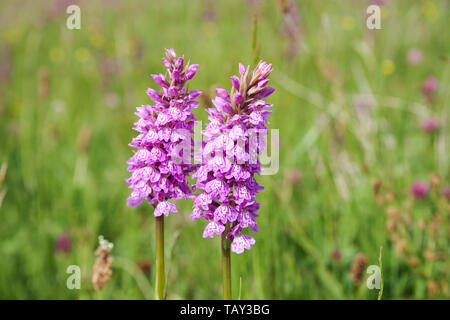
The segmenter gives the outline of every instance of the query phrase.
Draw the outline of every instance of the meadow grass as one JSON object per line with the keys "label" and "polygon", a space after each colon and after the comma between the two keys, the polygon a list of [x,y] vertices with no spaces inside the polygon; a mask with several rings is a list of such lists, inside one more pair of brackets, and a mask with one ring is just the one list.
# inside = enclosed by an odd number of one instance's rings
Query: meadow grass
{"label": "meadow grass", "polygon": [[[161,58],[164,48],[172,48],[200,67],[190,86],[213,96],[215,86],[230,88],[229,76],[237,73],[238,62],[253,64],[252,35],[253,16],[257,13],[259,56],[274,65],[271,85],[278,90],[268,99],[274,105],[269,128],[280,130],[280,167],[277,174],[257,178],[265,188],[258,197],[261,207],[256,245],[243,255],[232,254],[232,281],[234,298],[251,299],[377,299],[378,290],[367,290],[364,279],[357,285],[351,282],[349,268],[356,254],[365,253],[369,265],[377,264],[381,245],[383,249],[383,299],[449,297],[448,206],[441,210],[443,230],[435,245],[446,249],[444,260],[423,262],[425,271],[419,272],[404,259],[390,239],[385,226],[387,217],[373,195],[372,184],[375,178],[390,186],[397,196],[397,203],[407,202],[409,185],[416,180],[426,180],[433,173],[439,175],[442,185],[449,184],[449,119],[450,43],[448,35],[449,3],[445,1],[389,1],[382,8],[382,30],[368,30],[365,24],[367,1],[299,1],[302,50],[292,60],[286,57],[289,41],[282,27],[283,15],[278,1],[261,1],[257,9],[247,1],[79,1],[82,14],[81,30],[67,30],[65,7],[53,10],[59,1],[2,1],[0,8],[0,62],[10,67],[9,75],[0,79],[0,162],[8,162],[8,168],[3,186],[7,191],[0,209],[0,298],[18,298],[95,299],[100,297],[91,284],[94,251],[100,234],[114,243],[113,276],[100,294],[103,299],[138,299],[154,297],[154,219],[152,206],[127,207],[126,161],[133,152],[128,144],[135,133],[131,130],[136,106],[150,102],[144,91],[149,87],[156,87],[149,74],[162,72]],[[188,217],[192,201],[178,201],[180,212],[166,219],[166,242],[167,298],[221,299],[220,239],[202,239],[204,222],[193,223]],[[81,290],[67,290],[66,285],[66,267],[74,264],[82,268]],[[440,80],[434,103],[429,103],[419,90],[424,80],[430,74]],[[425,134],[418,123],[429,114],[439,118],[442,126],[434,134]],[[429,218],[434,208],[428,199],[410,203],[415,216]],[[62,233],[70,234],[72,247],[69,253],[55,252],[55,239]],[[354,95],[369,94],[372,107],[360,113],[354,106]],[[411,47],[421,48],[424,60],[417,66],[410,65],[405,57]],[[414,232],[410,245],[422,259],[423,236]],[[428,290],[430,281],[446,279],[434,297]],[[292,169],[301,170],[301,180],[294,184],[288,178]],[[206,121],[203,103],[195,112],[198,119]],[[149,272],[137,266],[142,260],[150,264]]]}

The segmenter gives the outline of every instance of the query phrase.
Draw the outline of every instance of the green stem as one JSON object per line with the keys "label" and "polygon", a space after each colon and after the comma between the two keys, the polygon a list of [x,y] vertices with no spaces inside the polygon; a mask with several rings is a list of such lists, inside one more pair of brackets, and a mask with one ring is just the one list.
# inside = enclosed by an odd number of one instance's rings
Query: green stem
{"label": "green stem", "polygon": [[164,216],[162,215],[156,218],[155,224],[156,232],[156,296],[158,300],[165,300],[165,285],[164,250]]}
{"label": "green stem", "polygon": [[223,294],[224,300],[231,300],[231,261],[230,252],[231,242],[231,238],[225,238],[229,231],[230,227],[228,223],[227,224],[225,230],[222,234],[221,248],[222,256],[222,264],[223,286]]}

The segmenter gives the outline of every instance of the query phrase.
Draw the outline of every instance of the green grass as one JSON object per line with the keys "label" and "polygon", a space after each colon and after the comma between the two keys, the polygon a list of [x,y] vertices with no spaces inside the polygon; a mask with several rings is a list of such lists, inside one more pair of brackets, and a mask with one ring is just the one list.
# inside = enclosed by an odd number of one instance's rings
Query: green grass
{"label": "green grass", "polygon": [[[274,105],[270,128],[280,130],[280,170],[276,175],[257,178],[266,188],[257,198],[262,204],[258,220],[260,227],[253,249],[241,255],[232,254],[233,297],[237,298],[242,277],[241,298],[246,299],[376,299],[379,291],[352,284],[349,274],[350,263],[358,252],[366,254],[370,264],[378,264],[379,248],[383,247],[383,299],[430,298],[426,285],[432,280],[441,281],[443,288],[435,297],[449,299],[448,276],[448,206],[444,199],[413,202],[407,194],[410,184],[416,180],[426,180],[432,172],[440,177],[442,185],[449,185],[449,119],[450,67],[440,56],[450,57],[450,42],[447,33],[450,8],[447,1],[392,1],[382,9],[382,30],[367,30],[364,11],[369,1],[321,1],[299,0],[304,49],[291,61],[285,57],[288,40],[282,29],[282,13],[276,1],[261,1],[258,16],[258,38],[261,58],[274,64],[272,84],[278,91],[269,99]],[[10,77],[0,81],[0,160],[9,163],[3,187],[8,189],[0,210],[0,298],[113,299],[154,298],[154,220],[151,206],[127,207],[126,161],[133,152],[127,145],[135,133],[131,130],[135,107],[149,102],[144,90],[155,85],[149,75],[161,72],[163,48],[172,48],[200,66],[190,87],[210,92],[216,86],[230,88],[229,76],[237,73],[237,63],[253,64],[252,39],[253,14],[247,1],[126,1],[81,1],[82,30],[67,30],[65,9],[49,20],[48,9],[52,2],[4,1],[0,5],[0,47],[9,48],[9,58],[0,50],[0,62],[10,64]],[[181,201],[176,204],[183,209],[166,219],[166,258],[168,298],[221,299],[220,239],[201,239],[205,222],[188,220],[191,201]],[[415,217],[427,219],[436,211],[441,215],[441,232],[437,240],[430,240],[411,225],[409,245],[423,263],[423,273],[410,266],[391,241],[385,228],[386,214],[374,199],[372,179],[379,179],[396,192],[395,206],[409,206]],[[100,295],[92,287],[91,281],[97,237],[101,234],[114,243],[113,276]],[[373,110],[358,117],[352,105],[353,96],[359,93],[372,93],[376,101]],[[433,104],[429,104],[420,92],[421,83],[431,74],[441,82]],[[82,276],[81,290],[67,290],[65,269],[71,264],[80,265]],[[55,238],[62,232],[71,232],[73,249],[68,254],[54,253]],[[441,119],[441,129],[432,135],[423,133],[418,124],[427,114]],[[422,251],[427,242],[444,249],[445,257],[437,261],[423,260]],[[424,54],[423,62],[413,67],[404,58],[410,47],[420,48]],[[294,186],[285,177],[293,167],[303,172],[302,181]],[[143,274],[134,263],[146,259],[151,263],[150,274]],[[101,65],[106,58],[118,63],[116,70],[106,72]],[[212,21],[205,20],[205,2],[216,16]],[[382,72],[388,59],[396,69],[390,75]],[[45,86],[44,74],[48,74],[48,94],[39,94],[39,86]],[[120,100],[115,108],[107,106],[112,93]],[[202,106],[195,111],[198,119],[207,120]],[[340,261],[332,260],[335,249],[341,253]]]}

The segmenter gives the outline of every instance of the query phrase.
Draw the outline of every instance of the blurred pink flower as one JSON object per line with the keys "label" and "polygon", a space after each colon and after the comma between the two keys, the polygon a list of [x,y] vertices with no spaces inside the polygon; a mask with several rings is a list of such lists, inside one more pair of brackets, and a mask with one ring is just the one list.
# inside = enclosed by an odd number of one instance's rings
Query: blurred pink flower
{"label": "blurred pink flower", "polygon": [[10,68],[9,64],[4,63],[0,63],[0,80],[8,79],[10,74],[11,69]]}
{"label": "blurred pink flower", "polygon": [[433,103],[434,99],[433,95],[437,89],[439,84],[438,80],[433,76],[428,76],[423,83],[421,88],[423,93],[427,99],[429,103]]}
{"label": "blurred pink flower", "polygon": [[339,263],[341,260],[342,256],[341,252],[337,249],[332,253],[332,257],[335,262]]}
{"label": "blurred pink flower", "polygon": [[56,0],[52,1],[48,1],[48,5],[46,9],[46,15],[48,20],[53,20],[58,18],[66,13],[66,11],[67,7],[73,4],[78,4],[78,0]]}
{"label": "blurred pink flower", "polygon": [[419,64],[423,59],[423,54],[421,50],[417,48],[412,48],[408,51],[407,55],[407,59],[410,64],[415,65]]}
{"label": "blurred pink flower", "polygon": [[412,184],[410,190],[411,193],[415,198],[420,199],[425,198],[427,194],[429,189],[429,185],[427,182],[421,181],[417,181]]}
{"label": "blurred pink flower", "polygon": [[439,120],[435,118],[431,117],[422,121],[421,128],[422,126],[423,131],[428,132],[432,132],[439,128],[440,124]]}
{"label": "blurred pink flower", "polygon": [[55,244],[55,250],[58,252],[67,253],[71,251],[71,240],[69,234],[65,233],[61,233],[56,239]]}
{"label": "blurred pink flower", "polygon": [[429,94],[432,93],[437,90],[438,85],[438,81],[434,76],[430,76],[428,77],[427,77],[422,85],[422,90],[425,94]]}
{"label": "blurred pink flower", "polygon": [[5,45],[1,45],[0,48],[0,80],[5,80],[9,78],[11,71],[11,50],[9,46]]}
{"label": "blurred pink flower", "polygon": [[385,0],[372,0],[371,3],[371,4],[381,6],[385,5]]}
{"label": "blurred pink flower", "polygon": [[302,47],[302,41],[303,35],[301,25],[301,20],[300,11],[298,5],[295,1],[281,1],[282,5],[283,17],[283,29],[288,39],[289,46],[287,52],[287,58],[291,60],[295,57],[298,52]]}
{"label": "blurred pink flower", "polygon": [[120,66],[119,60],[106,57],[104,57],[99,60],[99,68],[102,75],[107,77],[111,76],[119,72]]}
{"label": "blurred pink flower", "polygon": [[444,187],[442,191],[442,195],[446,197],[449,201],[450,199],[450,186],[445,186],[447,187]]}
{"label": "blurred pink flower", "polygon": [[110,92],[104,96],[106,106],[107,106],[112,109],[116,109],[119,106],[120,102],[120,98],[117,94]]}
{"label": "blurred pink flower", "polygon": [[360,93],[355,95],[354,95],[352,99],[352,103],[353,107],[358,115],[360,117],[366,114],[371,112],[371,111],[375,106],[375,100],[373,96],[369,94],[366,94]]}
{"label": "blurred pink flower", "polygon": [[212,23],[216,22],[217,18],[216,8],[214,6],[214,1],[210,0],[205,0],[204,3],[205,6],[205,10],[203,14],[204,18],[205,21],[208,22]]}
{"label": "blurred pink flower", "polygon": [[296,169],[291,169],[287,174],[287,179],[290,183],[294,185],[300,182],[302,178],[302,173],[300,170]]}

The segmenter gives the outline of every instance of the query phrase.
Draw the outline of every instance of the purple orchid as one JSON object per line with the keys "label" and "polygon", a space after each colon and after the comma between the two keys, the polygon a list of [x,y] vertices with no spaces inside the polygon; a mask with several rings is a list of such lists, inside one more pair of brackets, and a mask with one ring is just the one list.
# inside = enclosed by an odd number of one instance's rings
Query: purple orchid
{"label": "purple orchid", "polygon": [[[143,105],[137,108],[136,114],[140,119],[134,124],[134,128],[139,134],[133,139],[129,145],[138,149],[128,161],[128,171],[132,173],[131,177],[126,180],[133,190],[126,203],[131,206],[140,206],[143,199],[155,206],[154,215],[159,216],[163,215],[168,216],[170,212],[177,212],[176,205],[166,200],[186,198],[191,194],[187,178],[195,167],[191,164],[190,157],[193,141],[192,136],[195,117],[191,111],[200,104],[194,100],[202,93],[196,90],[188,91],[185,87],[186,82],[194,77],[198,64],[185,65],[183,57],[177,57],[173,49],[166,49],[166,58],[161,59],[167,70],[168,79],[162,74],[152,76],[155,82],[161,87],[159,91],[149,88],[146,92],[153,101],[154,105]],[[187,150],[179,147],[187,145]]]}
{"label": "purple orchid", "polygon": [[255,220],[260,206],[255,200],[256,194],[264,188],[258,184],[254,176],[262,171],[258,156],[264,148],[264,138],[267,134],[266,117],[273,111],[269,110],[272,105],[262,100],[273,93],[275,89],[267,86],[269,81],[268,77],[272,70],[272,65],[261,61],[252,72],[241,64],[239,66],[240,77],[231,76],[232,87],[230,93],[226,89],[217,88],[217,96],[213,101],[215,108],[207,109],[209,122],[202,132],[205,137],[200,156],[201,164],[192,177],[198,178],[193,188],[203,190],[200,194],[194,196],[195,200],[191,219],[205,218],[208,222],[203,233],[204,238],[225,233],[227,239],[231,238],[231,250],[239,254],[250,248],[255,242],[254,238],[241,232],[249,227],[252,232],[258,232],[258,226]]}

